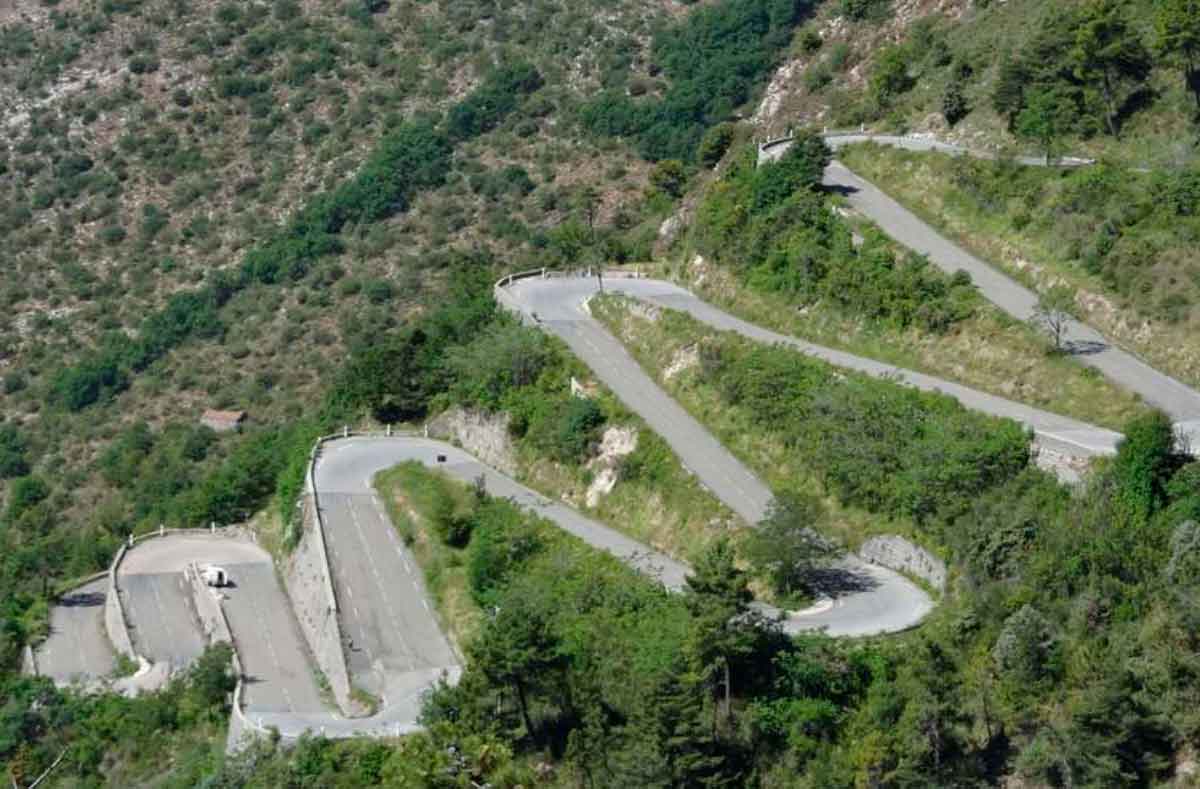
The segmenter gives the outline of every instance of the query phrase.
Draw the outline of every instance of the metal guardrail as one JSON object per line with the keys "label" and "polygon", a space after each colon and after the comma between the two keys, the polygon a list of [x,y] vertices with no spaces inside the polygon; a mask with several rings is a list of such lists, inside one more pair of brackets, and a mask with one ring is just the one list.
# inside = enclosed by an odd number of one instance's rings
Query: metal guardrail
{"label": "metal guardrail", "polygon": [[[941,140],[929,133],[881,134],[866,131],[865,127],[858,130],[823,130],[820,136],[827,141],[835,141],[841,138],[862,138],[863,142],[872,142],[883,145],[891,144],[904,149],[904,142],[920,143],[932,146],[927,150],[954,155],[996,160],[1005,156],[1004,149],[997,147],[991,150],[980,150]],[[1054,166],[1062,168],[1079,168],[1096,164],[1096,159],[1073,156],[1059,156],[1051,160],[1046,157],[1015,154],[1013,158],[1025,164],[1035,164],[1039,166]],[[757,144],[760,164],[764,154],[778,146],[790,144],[795,138],[794,133],[779,137],[768,138]]]}
{"label": "metal guardrail", "polygon": [[[544,268],[527,270],[506,275],[497,280],[494,286],[494,290],[501,290],[508,287],[514,282],[518,280],[534,278],[548,279],[553,278],[589,278],[596,275],[597,268],[591,267],[580,267],[571,269],[558,269]],[[605,276],[615,279],[639,279],[644,277],[639,268],[632,273],[626,269],[600,268],[599,271]]]}

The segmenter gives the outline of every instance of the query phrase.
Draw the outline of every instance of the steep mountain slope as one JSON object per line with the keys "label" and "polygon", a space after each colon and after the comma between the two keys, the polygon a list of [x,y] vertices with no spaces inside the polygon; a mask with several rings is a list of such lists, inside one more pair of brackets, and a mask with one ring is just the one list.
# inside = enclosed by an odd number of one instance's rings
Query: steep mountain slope
{"label": "steep mountain slope", "polygon": [[[482,282],[496,268],[647,256],[657,219],[673,197],[647,184],[648,163],[609,132],[577,122],[598,95],[623,97],[642,114],[662,113],[652,132],[685,156],[707,124],[751,97],[806,8],[797,2],[737,2],[713,7],[638,3],[298,3],[282,0],[272,4],[129,2],[5,6],[0,44],[0,103],[7,108],[0,159],[0,228],[8,263],[0,274],[3,411],[16,461],[7,479],[32,471],[52,483],[35,497],[61,516],[119,535],[153,511],[116,493],[94,464],[119,431],[139,421],[188,433],[205,407],[247,409],[257,425],[279,426],[308,414],[348,350],[372,341],[439,299],[450,275]],[[384,204],[336,216],[320,208],[351,197],[371,163],[407,178],[422,161],[434,167]],[[177,495],[236,448],[236,441],[203,439],[177,477],[151,498]],[[407,150],[423,118],[437,124],[446,159],[435,164]],[[107,550],[80,547],[69,572],[82,572]],[[315,218],[332,224],[313,240],[308,232]],[[505,78],[509,66],[527,69],[527,77]]]}

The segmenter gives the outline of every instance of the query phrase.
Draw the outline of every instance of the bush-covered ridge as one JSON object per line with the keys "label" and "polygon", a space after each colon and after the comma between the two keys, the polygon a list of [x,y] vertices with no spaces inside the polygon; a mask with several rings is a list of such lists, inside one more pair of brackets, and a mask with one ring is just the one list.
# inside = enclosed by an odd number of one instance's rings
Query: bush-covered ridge
{"label": "bush-covered ridge", "polygon": [[753,288],[779,293],[802,306],[823,300],[859,320],[903,330],[913,326],[930,333],[944,332],[972,315],[978,300],[968,277],[943,275],[914,253],[899,259],[886,240],[875,232],[856,246],[850,226],[834,212],[830,195],[820,189],[822,174],[832,155],[823,142],[811,132],[805,132],[779,161],[758,166],[753,148],[739,149],[731,166],[704,193],[691,230],[690,244],[704,256],[727,267]]}
{"label": "bush-covered ridge", "polygon": [[262,244],[247,252],[236,275],[216,274],[214,283],[196,292],[174,295],[163,311],[144,320],[137,340],[121,335],[110,336],[96,355],[62,371],[51,384],[53,399],[70,410],[80,410],[127,387],[129,374],[136,374],[190,337],[212,337],[222,331],[217,311],[238,291],[254,283],[272,285],[302,279],[316,259],[343,251],[339,236],[347,225],[365,226],[405,210],[417,192],[441,184],[451,161],[452,140],[460,142],[492,129],[523,97],[540,86],[540,76],[528,63],[497,68],[487,76],[481,86],[448,113],[445,132],[426,122],[409,122],[387,134],[353,178],[329,193],[318,196],[288,221],[287,225]]}

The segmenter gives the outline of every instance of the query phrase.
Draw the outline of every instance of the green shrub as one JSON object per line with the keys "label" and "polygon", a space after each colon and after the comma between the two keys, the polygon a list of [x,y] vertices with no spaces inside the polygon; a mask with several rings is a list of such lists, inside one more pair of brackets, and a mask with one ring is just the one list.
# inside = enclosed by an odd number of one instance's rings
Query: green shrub
{"label": "green shrub", "polygon": [[773,68],[807,6],[796,0],[749,0],[701,6],[688,15],[682,23],[662,31],[654,40],[652,56],[670,82],[661,100],[632,99],[621,92],[609,89],[587,103],[580,112],[583,124],[596,134],[634,137],[643,156],[652,161],[667,159],[692,161],[708,127],[727,120],[734,110],[750,99],[753,89]]}
{"label": "green shrub", "polygon": [[459,141],[474,137],[493,129],[509,114],[515,110],[523,97],[537,90],[542,84],[542,77],[533,66],[527,63],[515,63],[493,69],[485,77],[482,84],[466,98],[448,112],[446,120],[447,133],[452,140]]}
{"label": "green shrub", "polygon": [[512,504],[488,498],[474,513],[475,524],[467,554],[467,575],[472,597],[481,605],[489,605],[496,591],[508,583],[513,576],[520,573],[525,562],[543,549],[544,545],[535,526]]}
{"label": "green shrub", "polygon": [[29,511],[46,500],[50,495],[50,487],[42,478],[35,476],[23,476],[16,479],[11,485],[5,517],[10,524],[18,521]]}
{"label": "green shrub", "polygon": [[26,443],[18,431],[16,426],[11,424],[0,425],[0,479],[9,479],[23,476],[29,473],[29,467]]}
{"label": "green shrub", "polygon": [[737,126],[730,121],[718,124],[707,130],[701,140],[697,150],[697,159],[702,166],[712,168],[722,159],[736,138]]}
{"label": "green shrub", "polygon": [[111,245],[117,245],[124,241],[127,235],[126,229],[119,225],[108,225],[101,229],[98,234],[99,239],[106,244]]}
{"label": "green shrub", "polygon": [[576,464],[584,460],[591,452],[598,438],[600,426],[605,422],[604,413],[596,402],[588,398],[567,397],[563,399],[544,401],[529,423],[529,440],[540,450],[559,462],[566,464]]}
{"label": "green shrub", "polygon": [[727,404],[743,408],[755,424],[774,433],[804,458],[804,465],[815,470],[827,489],[841,501],[872,511],[926,522],[969,506],[972,497],[1017,475],[1029,461],[1028,435],[1020,425],[969,411],[950,398],[859,376],[835,377],[829,367],[783,347],[744,346],[744,341],[725,339],[722,345],[706,354],[706,375],[713,379]]}
{"label": "green shrub", "polygon": [[658,162],[650,172],[649,181],[652,187],[674,198],[680,197],[685,189],[687,181],[687,173],[681,161],[670,159],[666,159]]}
{"label": "green shrub", "polygon": [[469,502],[463,501],[456,493],[455,483],[439,477],[426,494],[429,498],[431,527],[438,538],[446,545],[457,548],[465,547],[470,540],[475,525],[474,512]]}
{"label": "green shrub", "polygon": [[866,21],[879,22],[885,20],[892,11],[893,0],[839,0],[838,13],[845,18],[855,21]]}
{"label": "green shrub", "polygon": [[799,133],[788,149],[779,160],[763,164],[756,169],[752,185],[754,211],[760,213],[769,211],[799,190],[812,190],[820,185],[824,171],[832,159],[832,152],[819,135],[809,129]]}
{"label": "green shrub", "polygon": [[822,300],[857,318],[905,329],[913,325],[932,332],[943,332],[972,315],[979,300],[969,280],[941,274],[923,258],[911,255],[898,260],[885,237],[869,232],[859,248],[852,245],[849,227],[829,209],[826,195],[815,190],[830,154],[820,137],[804,132],[778,163],[756,167],[749,148],[719,183],[710,186],[697,210],[691,240],[705,256],[731,267],[752,287],[784,294],[805,304]]}

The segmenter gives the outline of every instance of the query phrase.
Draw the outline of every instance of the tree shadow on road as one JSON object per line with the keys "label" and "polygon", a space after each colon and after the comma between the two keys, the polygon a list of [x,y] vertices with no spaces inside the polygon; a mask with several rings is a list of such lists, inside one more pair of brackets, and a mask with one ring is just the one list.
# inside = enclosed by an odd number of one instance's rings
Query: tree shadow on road
{"label": "tree shadow on road", "polygon": [[848,197],[861,191],[857,187],[839,184],[823,184],[822,189],[826,192],[839,195],[843,197]]}
{"label": "tree shadow on road", "polygon": [[1098,341],[1086,340],[1088,341],[1068,341],[1063,344],[1063,351],[1065,355],[1079,356],[1094,355],[1107,350],[1109,346],[1105,343]]}
{"label": "tree shadow on road", "polygon": [[104,605],[105,599],[105,594],[101,592],[81,592],[62,596],[54,605],[62,607],[96,607]]}
{"label": "tree shadow on road", "polygon": [[861,570],[843,566],[830,566],[814,569],[809,576],[810,588],[815,594],[832,598],[873,591],[879,587],[879,583],[873,576]]}

